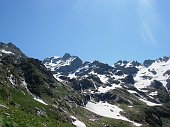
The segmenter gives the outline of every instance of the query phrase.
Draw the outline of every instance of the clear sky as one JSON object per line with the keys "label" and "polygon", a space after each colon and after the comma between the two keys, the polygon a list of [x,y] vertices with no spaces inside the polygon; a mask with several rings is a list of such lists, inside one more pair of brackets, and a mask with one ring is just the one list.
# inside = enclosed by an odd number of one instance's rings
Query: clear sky
{"label": "clear sky", "polygon": [[99,60],[105,63],[112,64],[119,59],[128,60],[135,60],[142,61],[149,58],[154,59],[163,56],[170,56],[170,0],[0,0],[0,41],[5,42],[12,42],[22,50],[27,56],[43,59],[50,56],[63,56],[63,54],[67,52],[73,55],[76,55],[83,59],[88,61]]}

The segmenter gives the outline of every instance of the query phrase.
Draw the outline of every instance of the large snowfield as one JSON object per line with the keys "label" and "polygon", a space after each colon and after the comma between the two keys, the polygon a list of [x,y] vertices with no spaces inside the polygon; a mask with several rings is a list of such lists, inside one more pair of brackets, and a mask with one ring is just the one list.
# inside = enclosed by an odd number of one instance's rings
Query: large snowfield
{"label": "large snowfield", "polygon": [[98,102],[93,102],[89,101],[86,105],[86,107],[85,108],[90,111],[95,113],[101,116],[115,119],[119,119],[125,121],[131,122],[132,123],[136,126],[141,126],[141,124],[135,122],[128,119],[120,114],[120,112],[123,112],[123,110],[117,106],[116,105],[112,105],[106,102],[100,102],[102,101]]}

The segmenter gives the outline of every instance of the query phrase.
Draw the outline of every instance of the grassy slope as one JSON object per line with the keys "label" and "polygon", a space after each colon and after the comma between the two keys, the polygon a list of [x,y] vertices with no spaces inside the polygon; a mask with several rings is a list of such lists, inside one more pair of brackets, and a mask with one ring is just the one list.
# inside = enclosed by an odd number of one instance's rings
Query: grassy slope
{"label": "grassy slope", "polygon": [[[14,89],[6,88],[1,88],[0,93],[0,104],[7,106],[7,108],[1,107],[0,110],[1,113],[0,118],[0,126],[5,127],[49,127],[71,127],[72,125],[68,123],[66,118],[65,120],[60,111],[51,106],[47,106],[38,102],[34,100],[33,99],[31,95],[25,94]],[[45,112],[44,115],[40,116],[36,115],[39,110]]]}
{"label": "grassy slope", "polygon": [[[7,106],[7,108],[0,106],[0,127],[72,127],[71,122],[69,118],[70,115],[73,115],[83,122],[89,127],[101,127],[105,124],[114,127],[129,127],[133,126],[132,124],[124,121],[100,117],[88,111],[81,107],[75,105],[71,108],[68,103],[70,98],[77,103],[81,103],[81,97],[67,87],[61,84],[57,83],[54,79],[50,78],[51,74],[39,63],[39,61],[32,59],[22,60],[24,61],[16,65],[15,58],[6,57],[1,61],[4,64],[0,64],[0,104]],[[161,127],[153,122],[158,120],[153,121],[154,117],[152,116],[155,115],[160,114],[160,117],[165,117],[170,116],[170,107],[166,106],[162,108],[149,107],[141,103],[127,92],[118,90],[117,91],[113,91],[113,95],[114,94],[120,95],[120,102],[129,99],[136,104],[133,109],[128,108],[127,105],[121,104],[120,103],[120,107],[127,113],[125,115],[130,119],[139,123],[143,123],[149,127],[148,123],[152,125],[152,127]],[[25,90],[20,87],[16,89],[11,87],[9,80],[7,78],[10,74],[14,75],[19,82],[20,77],[25,77],[26,81],[28,84],[31,91],[35,95],[39,96],[48,102],[50,105],[47,106],[38,102],[33,99],[31,95],[30,95],[25,92],[21,92]],[[39,117],[37,114],[38,111],[42,111],[45,113]],[[51,106],[55,102],[58,108]],[[91,121],[88,119],[94,119],[95,117],[96,121]],[[67,113],[63,112],[63,109],[68,112]],[[163,122],[167,123],[167,118]],[[20,82],[17,83],[20,84]]]}

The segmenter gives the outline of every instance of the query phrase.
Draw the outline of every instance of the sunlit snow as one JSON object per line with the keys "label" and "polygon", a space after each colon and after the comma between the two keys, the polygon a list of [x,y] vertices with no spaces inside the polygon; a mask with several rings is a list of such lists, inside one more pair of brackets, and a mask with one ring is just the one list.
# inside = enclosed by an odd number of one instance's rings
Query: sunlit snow
{"label": "sunlit snow", "polygon": [[138,94],[136,91],[130,90],[126,90],[130,93],[136,94],[134,93]]}
{"label": "sunlit snow", "polygon": [[148,95],[153,96],[155,96],[159,93],[156,91],[154,92],[152,92]]}
{"label": "sunlit snow", "polygon": [[[165,88],[167,83],[166,81],[169,77],[168,75],[164,75],[165,72],[170,69],[170,58],[167,62],[158,60],[154,62],[151,66],[147,67],[145,67],[143,66],[138,72],[134,78],[134,79],[136,82],[134,86],[139,89],[139,90],[143,88],[147,88],[151,83],[153,80],[157,80],[161,82]],[[150,71],[156,71],[156,74],[154,74]],[[142,77],[144,76],[148,76],[148,78],[144,78]],[[151,79],[149,79],[150,76]]]}
{"label": "sunlit snow", "polygon": [[111,90],[118,88],[122,88],[122,86],[114,84],[110,85],[112,86],[105,86],[107,87],[100,86],[98,89],[99,92],[101,93],[105,93]]}
{"label": "sunlit snow", "polygon": [[0,107],[7,108],[9,108],[7,106],[0,104]]}
{"label": "sunlit snow", "polygon": [[9,54],[15,54],[10,51],[7,51],[3,49],[1,50],[0,50],[2,53]]}
{"label": "sunlit snow", "polygon": [[35,97],[34,96],[34,100],[35,100],[45,105],[49,105],[42,100],[42,99]]}
{"label": "sunlit snow", "polygon": [[97,76],[100,78],[101,82],[106,83],[108,83],[108,79],[110,79],[104,75],[98,74],[93,72],[89,73]]}
{"label": "sunlit snow", "polygon": [[10,81],[12,85],[15,85],[15,80],[13,78],[15,77],[11,74],[9,78],[9,82]]}
{"label": "sunlit snow", "polygon": [[77,127],[86,127],[86,126],[83,122],[79,121],[76,117],[72,116],[71,115],[72,120],[72,124]]}
{"label": "sunlit snow", "polygon": [[142,125],[133,121],[131,121],[125,117],[120,114],[120,112],[123,112],[123,110],[118,107],[119,106],[108,104],[110,103],[104,102],[91,102],[91,101],[87,103],[85,108],[90,111],[95,113],[101,116],[107,117],[110,118],[118,119],[130,122],[134,124],[136,126],[140,126]]}
{"label": "sunlit snow", "polygon": [[[56,67],[57,69],[63,66],[67,66],[71,64],[76,58],[74,57],[70,57],[70,58],[66,60],[62,60],[62,58],[57,56],[55,57],[53,57],[55,58],[51,60],[50,63],[47,63],[43,64],[47,67],[45,68],[49,68],[51,71],[55,71]],[[53,60],[57,59],[59,59],[55,61],[55,62],[54,64]]]}
{"label": "sunlit snow", "polygon": [[162,106],[162,104],[157,104],[149,101],[145,99],[140,98],[139,100],[145,103],[149,106]]}

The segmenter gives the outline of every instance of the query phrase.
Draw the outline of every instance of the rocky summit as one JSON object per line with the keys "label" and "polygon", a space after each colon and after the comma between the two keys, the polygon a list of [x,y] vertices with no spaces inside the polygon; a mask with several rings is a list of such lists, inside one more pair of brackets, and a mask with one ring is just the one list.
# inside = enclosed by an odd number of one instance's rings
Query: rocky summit
{"label": "rocky summit", "polygon": [[84,127],[133,127],[137,126],[144,127],[170,127],[170,57],[168,56],[156,59],[157,60],[146,60],[142,63],[135,61],[129,61],[121,60],[113,64],[113,66],[97,61],[90,62],[82,61],[79,57],[70,55],[68,52],[62,57],[55,56],[46,58],[42,61],[32,58],[27,57],[21,50],[11,43],[6,44],[1,42],[0,45],[0,126],[5,127]]}

